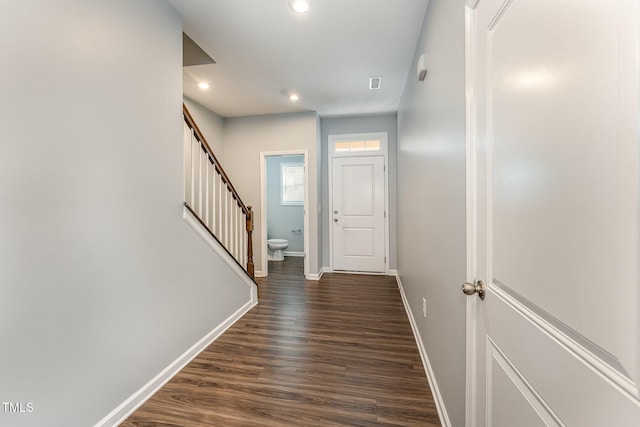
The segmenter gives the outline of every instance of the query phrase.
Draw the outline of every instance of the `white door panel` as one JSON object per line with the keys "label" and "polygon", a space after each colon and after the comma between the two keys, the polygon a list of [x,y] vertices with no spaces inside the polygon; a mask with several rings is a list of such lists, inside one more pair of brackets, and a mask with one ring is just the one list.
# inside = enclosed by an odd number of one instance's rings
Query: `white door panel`
{"label": "white door panel", "polygon": [[343,256],[363,256],[372,257],[376,254],[374,252],[375,244],[375,228],[345,228],[342,233],[343,247]]}
{"label": "white door panel", "polygon": [[333,159],[332,164],[333,251],[333,268],[337,270],[375,272],[385,272],[384,211],[384,157],[378,156],[368,157],[342,157]]}
{"label": "white door panel", "polygon": [[[616,143],[618,78],[610,68],[617,63],[617,25],[617,8],[606,2],[591,5],[592,11],[577,4],[563,6],[557,2],[528,2],[515,0],[503,14],[489,37],[493,56],[487,61],[492,87],[493,159],[493,277],[537,305],[573,330],[630,363],[637,340],[625,340],[636,327],[634,322],[621,323],[622,334],[611,334],[620,319],[631,320],[636,304],[624,297],[632,294],[635,287],[635,261],[627,256],[634,253],[634,244],[637,239],[636,197],[628,197],[635,189],[633,162],[619,162],[626,156],[635,156],[635,146]],[[613,280],[620,282],[606,292],[599,291]],[[571,20],[571,30],[567,29],[563,17]],[[563,49],[555,48],[561,40]]]}
{"label": "white door panel", "polygon": [[518,427],[557,425],[553,418],[540,403],[538,398],[532,395],[530,388],[522,380],[521,376],[507,361],[493,344],[489,342],[487,347],[488,351],[487,358],[488,363],[487,369],[489,381],[487,386],[488,414],[488,424],[495,426],[513,426],[516,419]]}
{"label": "white door panel", "polygon": [[344,161],[339,164],[337,172],[341,174],[342,187],[341,196],[342,214],[347,217],[360,216],[372,217],[375,213],[374,207],[375,175],[375,164],[371,163],[367,164],[346,164]]}
{"label": "white door panel", "polygon": [[469,243],[474,260],[470,276],[485,281],[487,289],[486,301],[471,299],[473,359],[476,376],[470,380],[475,407],[471,425],[508,425],[509,416],[528,421],[516,425],[568,425],[573,426],[640,425],[639,375],[640,305],[639,277],[640,159],[638,124],[638,2],[631,0],[579,2],[564,0],[480,0],[475,9],[468,12],[469,104],[473,118],[469,135],[471,144],[473,217]]}

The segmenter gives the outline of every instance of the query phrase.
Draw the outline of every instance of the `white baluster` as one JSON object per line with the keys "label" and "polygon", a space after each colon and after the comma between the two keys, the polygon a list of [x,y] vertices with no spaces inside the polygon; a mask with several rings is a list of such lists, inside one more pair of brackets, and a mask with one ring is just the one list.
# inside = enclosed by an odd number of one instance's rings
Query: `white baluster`
{"label": "white baluster", "polygon": [[208,159],[207,168],[207,221],[206,223],[209,229],[209,230],[213,232],[215,215],[214,204],[215,189],[214,182],[215,169],[212,162]]}
{"label": "white baluster", "polygon": [[224,232],[225,238],[224,243],[227,248],[229,247],[229,243],[230,217],[230,213],[229,215],[230,207],[230,203],[229,199],[231,194],[228,187],[226,187],[225,200],[225,219]]}
{"label": "white baluster", "polygon": [[229,221],[229,228],[228,233],[229,237],[228,246],[227,246],[231,253],[233,253],[233,236],[234,224],[233,207],[234,201],[232,192],[230,190],[229,195],[229,203],[228,207]]}
{"label": "white baluster", "polygon": [[218,181],[217,206],[218,220],[217,231],[216,235],[221,242],[223,241],[223,229],[224,209],[224,205],[223,198],[225,189],[222,178],[218,173]]}
{"label": "white baluster", "polygon": [[247,240],[246,223],[247,217],[243,210],[241,217],[242,221],[241,222],[241,233],[243,245],[242,246],[242,265],[245,269],[246,268],[247,264]]}
{"label": "white baluster", "polygon": [[233,250],[234,258],[238,258],[236,257],[237,249],[237,231],[238,223],[236,209],[237,211],[237,201],[236,199],[232,199],[233,215],[233,234],[232,232],[233,239],[232,246]]}
{"label": "white baluster", "polygon": [[192,133],[189,127],[186,122],[184,122],[183,139],[183,144],[184,180],[184,200],[190,207],[192,204],[192,178],[191,180],[192,172],[192,156],[191,151],[192,145],[191,141],[192,137]]}
{"label": "white baluster", "polygon": [[200,155],[199,157],[200,145],[199,143],[192,133],[192,149],[191,147],[192,159],[191,163],[192,167],[191,174],[192,185],[191,183],[192,192],[192,196],[191,198],[192,202],[191,206],[195,213],[199,213],[199,176],[200,172],[199,163]]}
{"label": "white baluster", "polygon": [[209,214],[209,164],[208,157],[205,152],[205,156],[203,160],[202,189],[202,214],[201,218],[204,224],[208,226]]}
{"label": "white baluster", "polygon": [[207,190],[207,167],[209,162],[207,152],[201,146],[200,153],[200,173],[199,177],[200,181],[200,186],[199,209],[198,213],[201,220],[206,223],[206,218],[207,200],[206,196]]}
{"label": "white baluster", "polygon": [[211,169],[211,210],[212,214],[211,219],[211,230],[215,235],[215,231],[216,219],[218,214],[216,209],[216,205],[217,183],[216,181],[217,175],[214,164],[212,162]]}
{"label": "white baluster", "polygon": [[242,259],[241,260],[242,252],[242,247],[241,230],[242,226],[241,215],[241,209],[239,205],[236,205],[236,217],[237,221],[236,234],[236,238],[237,244],[236,249],[237,257],[236,257],[238,262],[241,263]]}

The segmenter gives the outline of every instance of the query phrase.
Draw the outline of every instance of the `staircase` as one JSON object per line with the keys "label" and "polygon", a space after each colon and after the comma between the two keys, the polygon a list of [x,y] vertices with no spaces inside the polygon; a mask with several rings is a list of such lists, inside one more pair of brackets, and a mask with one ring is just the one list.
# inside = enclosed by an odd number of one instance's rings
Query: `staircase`
{"label": "staircase", "polygon": [[251,206],[246,206],[240,197],[185,105],[183,103],[184,129],[184,169],[185,173],[184,188],[184,206],[225,250],[254,282],[254,269],[252,239],[253,225],[253,212]]}

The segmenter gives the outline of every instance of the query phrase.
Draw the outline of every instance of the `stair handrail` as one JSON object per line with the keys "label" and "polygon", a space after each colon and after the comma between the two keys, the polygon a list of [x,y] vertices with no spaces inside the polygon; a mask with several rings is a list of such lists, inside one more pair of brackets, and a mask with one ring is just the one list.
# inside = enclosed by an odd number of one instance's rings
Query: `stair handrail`
{"label": "stair handrail", "polygon": [[[183,116],[186,124],[192,130],[195,137],[205,149],[213,164],[220,176],[223,182],[229,189],[233,198],[241,209],[245,216],[246,220],[247,244],[247,267],[243,266],[251,278],[255,279],[255,268],[253,260],[252,235],[254,228],[254,213],[251,206],[245,205],[232,183],[221,164],[218,160],[203,134],[196,123],[185,104],[183,102]],[[191,207],[185,201],[185,204],[193,214],[195,213]]]}

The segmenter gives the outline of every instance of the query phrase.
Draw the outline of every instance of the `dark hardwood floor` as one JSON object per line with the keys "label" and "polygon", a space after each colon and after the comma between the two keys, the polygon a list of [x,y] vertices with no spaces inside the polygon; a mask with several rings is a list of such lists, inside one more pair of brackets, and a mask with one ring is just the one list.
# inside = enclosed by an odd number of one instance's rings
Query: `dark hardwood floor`
{"label": "dark hardwood floor", "polygon": [[260,279],[260,303],[219,338],[121,425],[128,426],[440,426],[435,406],[395,279],[389,276],[325,274],[320,281],[304,281],[302,259],[289,257],[283,262],[270,262],[268,278]]}

